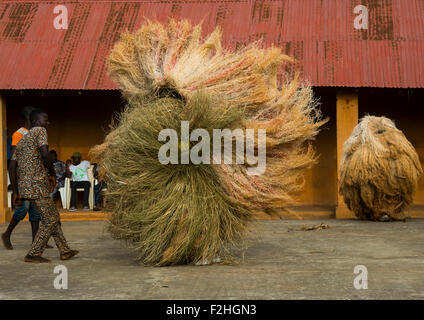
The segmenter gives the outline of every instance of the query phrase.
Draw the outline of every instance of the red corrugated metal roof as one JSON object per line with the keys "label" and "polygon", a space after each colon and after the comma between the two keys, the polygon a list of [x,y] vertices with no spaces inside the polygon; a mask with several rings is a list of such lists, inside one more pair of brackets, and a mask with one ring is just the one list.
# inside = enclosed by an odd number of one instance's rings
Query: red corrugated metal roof
{"label": "red corrugated metal roof", "polygon": [[[208,33],[218,24],[222,26],[225,47],[233,49],[262,37],[266,46],[274,44],[283,48],[286,53],[296,58],[298,63],[284,69],[289,73],[299,69],[304,79],[316,86],[424,87],[424,0],[335,0],[191,1],[71,1],[60,1],[4,1],[0,3],[0,89],[115,89],[116,85],[107,76],[104,60],[110,49],[123,30],[135,31],[146,17],[166,21],[168,17],[187,18],[197,23],[203,20],[204,34]],[[353,26],[355,6],[360,4],[367,6],[369,10],[369,30],[356,30]],[[69,29],[57,30],[53,27],[54,7],[59,4],[67,6],[69,17]]]}

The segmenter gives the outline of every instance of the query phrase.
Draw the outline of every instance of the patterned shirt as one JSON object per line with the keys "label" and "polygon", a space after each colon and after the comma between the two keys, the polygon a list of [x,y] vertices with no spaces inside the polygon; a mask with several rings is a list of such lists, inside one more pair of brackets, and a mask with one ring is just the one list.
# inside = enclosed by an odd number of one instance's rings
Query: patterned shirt
{"label": "patterned shirt", "polygon": [[50,187],[48,177],[48,173],[47,169],[44,165],[41,154],[39,150],[40,146],[48,145],[47,130],[43,127],[33,127],[28,133],[24,135],[17,145],[16,150],[11,159],[17,161],[17,177],[19,194],[21,198],[30,199],[41,199],[49,196]]}

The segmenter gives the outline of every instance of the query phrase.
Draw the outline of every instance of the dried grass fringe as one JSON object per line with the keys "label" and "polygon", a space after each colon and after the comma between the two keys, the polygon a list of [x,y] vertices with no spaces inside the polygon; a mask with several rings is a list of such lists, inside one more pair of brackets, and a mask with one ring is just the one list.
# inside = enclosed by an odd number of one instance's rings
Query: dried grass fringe
{"label": "dried grass fringe", "polygon": [[[114,237],[124,240],[137,250],[139,259],[146,263],[160,266],[183,263],[194,263],[207,259],[211,262],[218,254],[227,261],[232,259],[227,244],[239,245],[246,233],[248,224],[256,210],[267,211],[294,203],[291,193],[300,190],[303,184],[303,173],[315,163],[316,157],[310,142],[317,134],[320,126],[324,123],[310,87],[300,83],[297,77],[285,83],[280,91],[277,86],[277,74],[283,63],[293,61],[278,48],[260,49],[256,42],[237,52],[226,52],[221,45],[221,32],[218,27],[205,40],[201,40],[201,25],[192,26],[189,21],[171,21],[166,25],[148,20],[135,34],[124,33],[111,51],[108,61],[111,76],[119,85],[129,105],[112,127],[103,144],[93,148],[91,154],[103,167],[108,186],[107,201],[112,212],[109,229]],[[267,129],[267,166],[265,174],[260,176],[247,175],[247,165],[161,165],[157,159],[157,152],[160,147],[157,137],[161,129],[170,128],[178,129],[180,120],[190,120],[190,130],[197,128],[218,128]]]}
{"label": "dried grass fringe", "polygon": [[385,117],[365,116],[354,129],[351,135],[344,145],[340,173],[340,192],[343,196],[346,204],[360,219],[377,220],[387,214],[393,220],[401,220],[406,219],[403,210],[412,203],[419,179],[423,173],[419,158],[414,148],[401,131],[397,129],[393,121]]}

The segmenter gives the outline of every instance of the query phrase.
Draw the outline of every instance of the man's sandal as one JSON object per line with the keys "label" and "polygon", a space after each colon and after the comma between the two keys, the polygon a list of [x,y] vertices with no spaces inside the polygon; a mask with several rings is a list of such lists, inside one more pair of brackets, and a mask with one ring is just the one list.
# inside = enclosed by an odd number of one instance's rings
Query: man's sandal
{"label": "man's sandal", "polygon": [[60,259],[63,260],[67,260],[71,258],[79,253],[80,252],[76,250],[72,250],[68,252],[60,255]]}
{"label": "man's sandal", "polygon": [[40,256],[34,256],[26,255],[24,259],[25,262],[36,263],[46,263],[50,262],[50,260],[42,257]]}

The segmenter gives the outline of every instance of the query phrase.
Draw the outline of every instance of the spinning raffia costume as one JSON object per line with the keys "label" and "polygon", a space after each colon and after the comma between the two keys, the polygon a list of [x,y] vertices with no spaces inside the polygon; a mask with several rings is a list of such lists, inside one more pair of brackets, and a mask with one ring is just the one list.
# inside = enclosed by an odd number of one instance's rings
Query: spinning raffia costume
{"label": "spinning raffia costume", "polygon": [[355,215],[362,219],[382,221],[395,220],[404,220],[405,216],[403,212],[406,206],[412,203],[414,194],[417,188],[419,178],[422,174],[422,170],[418,155],[412,145],[390,119],[385,117],[365,116],[354,129],[351,135],[344,145],[341,166],[340,192],[343,196],[348,208],[354,211]]}
{"label": "spinning raffia costume", "polygon": [[[289,192],[298,191],[303,185],[303,172],[312,166],[316,160],[311,145],[306,142],[313,139],[323,123],[310,87],[300,86],[297,77],[278,90],[277,73],[282,63],[292,61],[277,48],[260,49],[257,42],[233,53],[225,51],[221,46],[221,31],[217,28],[205,39],[201,40],[201,25],[193,26],[187,20],[179,21],[170,20],[166,25],[156,22],[147,22],[134,34],[124,33],[111,51],[108,61],[111,76],[119,85],[128,105],[113,125],[104,143],[93,148],[91,154],[102,165],[107,186],[107,202],[111,212],[108,229],[115,238],[123,240],[136,249],[139,259],[147,264],[159,266],[174,264],[210,261],[219,255],[223,261],[231,260],[231,244],[238,245],[245,235],[249,222],[258,210],[269,211],[275,208],[282,208],[294,202]],[[159,131],[166,128],[174,129],[181,134],[180,125],[183,120],[189,121],[190,129],[202,128],[211,133],[213,129],[266,129],[266,172],[262,175],[248,175],[248,164],[161,164],[158,160],[158,152],[162,144],[158,140]]]}

